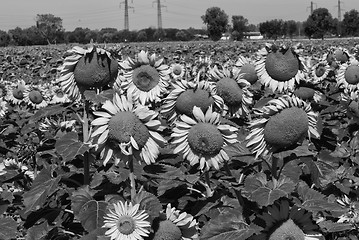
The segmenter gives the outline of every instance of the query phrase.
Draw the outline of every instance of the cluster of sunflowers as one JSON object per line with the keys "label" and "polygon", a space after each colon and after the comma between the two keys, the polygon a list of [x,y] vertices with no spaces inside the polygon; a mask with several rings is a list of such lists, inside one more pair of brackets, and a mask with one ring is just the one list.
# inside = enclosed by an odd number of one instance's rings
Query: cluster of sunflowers
{"label": "cluster of sunflowers", "polygon": [[[26,105],[36,110],[52,104],[65,103],[76,103],[84,106],[84,117],[81,122],[84,126],[83,139],[97,154],[103,165],[125,163],[130,167],[131,191],[131,199],[136,195],[135,178],[133,168],[133,161],[142,162],[149,165],[156,162],[163,149],[171,149],[172,153],[179,155],[193,167],[204,173],[212,169],[219,170],[227,165],[231,159],[225,147],[236,144],[242,144],[250,150],[256,160],[271,163],[273,154],[293,149],[306,139],[321,138],[318,128],[319,114],[311,108],[311,104],[320,102],[326,97],[323,90],[328,86],[328,76],[335,76],[337,88],[342,90],[341,98],[348,108],[348,112],[359,118],[358,98],[359,84],[359,63],[356,57],[346,49],[339,46],[330,48],[323,56],[304,56],[302,45],[281,44],[268,44],[251,56],[241,55],[234,61],[230,59],[222,64],[216,64],[209,56],[201,55],[190,64],[179,54],[167,64],[164,59],[145,51],[139,52],[134,58],[126,57],[117,59],[107,50],[94,46],[87,48],[75,47],[69,50],[56,80],[51,83],[40,85],[27,84],[21,80],[15,83],[2,81],[2,97],[0,101],[0,118],[5,116],[8,105]],[[117,202],[108,207],[108,212],[104,219],[105,235],[113,239],[142,239],[149,236],[154,239],[197,239],[199,235],[198,223],[191,214],[178,211],[169,204],[158,222],[150,224],[146,211],[140,209],[140,205],[132,201]],[[263,215],[258,215],[258,219],[265,222],[261,233],[251,237],[255,239],[324,239],[308,213],[287,201],[281,201],[269,207]],[[90,106],[91,100],[85,92],[94,91],[98,94],[107,90],[113,91],[112,98]],[[239,135],[240,121],[248,125],[248,133],[243,140]],[[58,123],[73,130],[74,122]],[[208,191],[206,196],[211,197],[210,184],[204,183]],[[267,96],[264,100],[263,93]],[[46,130],[46,124],[42,127]]]}

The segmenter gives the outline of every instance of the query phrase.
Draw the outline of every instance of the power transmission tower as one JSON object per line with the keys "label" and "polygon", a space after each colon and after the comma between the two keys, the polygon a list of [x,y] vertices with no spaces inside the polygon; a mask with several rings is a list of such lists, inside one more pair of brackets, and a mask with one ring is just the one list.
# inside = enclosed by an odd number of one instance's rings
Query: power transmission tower
{"label": "power transmission tower", "polygon": [[310,8],[310,14],[312,14],[314,10],[314,5],[317,6],[316,3],[315,4],[312,0],[311,3],[309,7],[307,7],[307,9]]}
{"label": "power transmission tower", "polygon": [[341,5],[342,1],[340,0],[338,0],[338,5],[335,7],[338,7],[338,20],[341,21],[341,13],[343,10],[341,7]]}
{"label": "power transmission tower", "polygon": [[156,2],[157,6],[157,15],[158,25],[158,29],[162,29],[162,14],[161,10],[162,8],[166,8],[167,11],[167,6],[161,4],[160,0],[158,0],[153,2]]}
{"label": "power transmission tower", "polygon": [[[134,12],[134,7],[128,5],[128,0],[124,0],[124,1],[120,3],[120,7],[121,9],[121,4],[124,4],[124,30],[128,31],[129,29],[129,18],[128,9],[131,8],[132,8]],[[133,1],[130,2],[133,3]]]}

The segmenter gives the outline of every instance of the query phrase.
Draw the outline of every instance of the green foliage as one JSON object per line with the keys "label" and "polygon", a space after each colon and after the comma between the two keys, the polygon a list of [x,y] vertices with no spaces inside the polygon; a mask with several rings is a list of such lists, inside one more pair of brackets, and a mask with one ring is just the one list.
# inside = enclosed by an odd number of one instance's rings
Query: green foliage
{"label": "green foliage", "polygon": [[63,39],[64,30],[62,24],[62,19],[59,17],[57,17],[52,14],[37,14],[36,19],[36,26],[39,31],[40,34],[45,38],[48,43],[49,44],[58,42],[58,41]]}
{"label": "green foliage", "polygon": [[228,23],[228,16],[223,10],[218,7],[212,7],[207,9],[205,15],[201,16],[203,22],[207,27],[208,34],[211,39],[215,41],[217,41],[221,38],[222,34],[226,32],[227,31]]}
{"label": "green foliage", "polygon": [[238,40],[242,40],[244,35],[245,34],[243,33],[248,31],[248,20],[242,16],[238,15],[233,15],[232,18],[232,35],[233,39]]}
{"label": "green foliage", "polygon": [[323,39],[325,34],[330,31],[333,27],[333,20],[332,16],[328,10],[329,9],[323,8],[318,8],[313,11],[313,12],[308,18],[304,24],[304,30],[307,37],[312,38],[321,38]]}
{"label": "green foliage", "polygon": [[359,36],[359,14],[358,10],[354,9],[353,9],[349,11],[344,13],[344,14],[342,22],[342,31],[343,35],[348,36]]}

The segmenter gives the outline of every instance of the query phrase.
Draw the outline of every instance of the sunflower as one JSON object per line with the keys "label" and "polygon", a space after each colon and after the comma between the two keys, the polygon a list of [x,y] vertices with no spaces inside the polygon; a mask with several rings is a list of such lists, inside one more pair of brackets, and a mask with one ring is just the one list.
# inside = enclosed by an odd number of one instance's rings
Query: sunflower
{"label": "sunflower", "polygon": [[139,210],[140,205],[138,204],[133,205],[127,202],[123,203],[122,201],[115,203],[112,206],[113,209],[109,209],[109,213],[104,216],[104,223],[103,228],[107,228],[109,229],[105,232],[105,236],[110,237],[111,240],[141,240],[149,235],[150,222],[146,220],[149,216],[144,210]]}
{"label": "sunflower", "polygon": [[154,221],[154,227],[153,227],[155,231],[154,235],[153,240],[172,239],[181,240],[191,240],[198,239],[197,223],[193,216],[184,212],[180,213],[180,211],[168,204],[165,212],[165,216],[161,216],[162,219],[159,218],[158,221]]}
{"label": "sunflower", "polygon": [[305,86],[299,86],[294,90],[293,94],[297,97],[305,101],[309,101],[313,100],[315,102],[320,102],[324,97],[324,95],[313,87],[314,86],[307,86],[303,85]]}
{"label": "sunflower", "polygon": [[200,107],[203,112],[205,112],[212,105],[216,111],[222,112],[224,105],[223,99],[217,95],[216,90],[212,82],[204,81],[198,81],[190,82],[183,80],[179,80],[172,84],[174,88],[170,93],[164,100],[163,103],[161,113],[167,116],[168,120],[171,124],[177,119],[179,115],[184,114],[188,116],[192,116],[193,107],[195,106]]}
{"label": "sunflower", "polygon": [[61,86],[64,92],[73,100],[79,100],[83,91],[90,89],[100,89],[111,84],[116,79],[118,72],[118,62],[112,57],[110,53],[103,49],[94,47],[91,47],[86,50],[80,47],[76,46],[67,52],[70,55],[65,58],[64,63],[61,69],[59,78],[56,80]]}
{"label": "sunflower", "polygon": [[359,210],[358,212],[359,206],[359,202],[357,201],[352,201],[352,200],[347,197],[349,196],[343,195],[345,196],[341,198],[343,199],[339,199],[336,201],[346,209],[346,212],[340,216],[339,215],[339,220],[336,222],[343,223],[349,223],[353,225],[356,229],[358,225],[359,227]]}
{"label": "sunflower", "polygon": [[14,104],[19,105],[24,102],[24,93],[27,89],[28,87],[25,82],[24,80],[19,80],[16,84],[12,85],[5,98],[5,99]]}
{"label": "sunflower", "polygon": [[311,75],[314,83],[319,83],[326,79],[331,70],[330,67],[326,61],[321,61],[317,63],[310,67]]}
{"label": "sunflower", "polygon": [[296,206],[295,205],[291,207],[288,200],[278,200],[274,204],[267,207],[266,210],[255,219],[255,223],[264,228],[259,235],[256,235],[251,238],[253,240],[284,240],[288,239],[297,240],[324,240],[324,236],[319,233],[319,228],[313,221],[310,213],[307,211]]}
{"label": "sunflower", "polygon": [[49,103],[50,104],[66,103],[70,102],[70,100],[68,96],[62,89],[62,88],[56,85],[50,89],[51,99]]}
{"label": "sunflower", "polygon": [[42,86],[38,85],[29,85],[29,86],[24,92],[24,102],[35,109],[37,109],[45,107],[48,105],[44,88]]}
{"label": "sunflower", "polygon": [[223,147],[229,144],[237,143],[237,136],[236,132],[238,129],[229,125],[223,125],[220,121],[220,114],[212,111],[212,107],[209,107],[205,114],[203,112],[200,108],[195,106],[193,109],[194,120],[186,115],[181,115],[179,119],[175,122],[175,126],[171,135],[172,141],[171,143],[177,145],[174,150],[175,154],[180,153],[189,161],[192,166],[198,163],[201,170],[208,170],[212,166],[218,170],[221,163],[229,160],[229,158]]}
{"label": "sunflower", "polygon": [[265,156],[270,154],[278,150],[286,149],[295,146],[299,141],[299,143],[306,137],[312,135],[319,138],[319,134],[316,128],[317,118],[317,114],[312,111],[310,104],[294,96],[283,95],[285,96],[270,100],[264,107],[255,110],[259,118],[251,121],[249,126],[251,130],[249,135],[245,138],[248,140],[247,147],[251,148],[253,153],[256,153],[256,158],[262,155]]}
{"label": "sunflower", "polygon": [[350,62],[344,63],[340,66],[338,72],[337,70],[337,75],[336,80],[337,78],[337,84],[339,87],[343,87],[348,90],[350,91],[354,91],[358,89],[359,89],[359,61],[352,59]]}
{"label": "sunflower", "polygon": [[119,63],[120,66],[124,71],[123,75],[119,75],[118,79],[116,81],[116,86],[120,86],[124,91],[127,91],[127,96],[133,95],[135,99],[139,99],[140,103],[144,105],[150,102],[159,102],[163,94],[167,92],[167,88],[169,84],[170,75],[171,71],[168,65],[164,64],[164,59],[162,58],[157,60],[155,53],[148,57],[148,52],[142,51],[138,54],[136,61],[130,58]]}
{"label": "sunflower", "polygon": [[236,72],[237,70],[239,74],[244,74],[242,78],[246,80],[251,84],[253,85],[254,84],[258,81],[258,74],[257,76],[255,61],[250,58],[240,55],[236,63],[235,64]]}
{"label": "sunflower", "polygon": [[334,69],[337,69],[340,65],[349,61],[353,58],[353,57],[346,48],[340,47],[334,47],[334,46],[329,48],[328,52],[323,55],[323,59],[325,59],[330,66]]}
{"label": "sunflower", "polygon": [[349,92],[349,91],[345,89],[343,93],[341,93],[341,101],[345,107],[347,115],[351,118],[352,118],[356,121],[359,121],[359,97],[357,92]]}
{"label": "sunflower", "polygon": [[0,99],[0,118],[3,118],[6,114],[8,110],[8,105],[7,107],[8,103],[6,101],[1,98]]}
{"label": "sunflower", "polygon": [[261,57],[256,62],[256,69],[258,77],[262,84],[266,86],[271,88],[273,92],[277,90],[281,92],[285,91],[289,89],[291,90],[294,88],[295,84],[305,77],[304,73],[306,70],[305,62],[303,58],[299,56],[299,50],[293,47],[288,47],[282,46],[278,47],[273,44],[266,44],[266,47],[262,49],[258,52]]}
{"label": "sunflower", "polygon": [[171,75],[173,80],[181,79],[185,76],[186,70],[186,68],[184,64],[177,63],[173,63],[170,65]]}
{"label": "sunflower", "polygon": [[151,164],[155,161],[159,153],[159,144],[163,145],[166,141],[160,134],[154,131],[162,130],[163,128],[160,121],[154,119],[159,115],[154,111],[150,110],[146,107],[140,104],[134,106],[132,99],[128,99],[123,95],[120,96],[116,93],[113,98],[113,102],[107,100],[102,107],[105,111],[97,111],[93,114],[99,117],[91,122],[92,127],[93,126],[97,128],[91,135],[91,137],[94,142],[101,150],[100,155],[104,165],[114,156],[116,165],[121,159],[126,160],[129,155],[133,155],[138,159],[144,160],[146,164]]}
{"label": "sunflower", "polygon": [[250,112],[249,106],[253,103],[252,96],[253,98],[253,94],[249,91],[250,83],[243,78],[244,74],[241,74],[237,71],[233,73],[228,70],[229,69],[224,68],[220,71],[216,66],[210,70],[211,77],[216,81],[216,87],[218,95],[223,98],[224,104],[224,108],[223,115],[227,114],[231,117],[236,117],[238,118],[243,117],[245,118],[249,116]]}

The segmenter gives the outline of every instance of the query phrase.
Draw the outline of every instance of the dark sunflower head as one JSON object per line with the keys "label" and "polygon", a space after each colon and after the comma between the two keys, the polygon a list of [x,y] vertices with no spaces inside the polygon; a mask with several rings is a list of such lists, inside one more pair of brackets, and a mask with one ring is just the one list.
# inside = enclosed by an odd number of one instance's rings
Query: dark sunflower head
{"label": "dark sunflower head", "polygon": [[175,106],[177,111],[181,114],[185,114],[188,116],[192,116],[193,107],[195,106],[200,107],[203,112],[206,112],[209,106],[213,106],[214,100],[210,92],[204,89],[197,88],[195,89],[188,89],[179,95],[176,101],[176,105]]}
{"label": "dark sunflower head", "polygon": [[359,65],[356,65],[352,64],[354,65],[349,65],[346,70],[344,76],[346,82],[350,84],[355,85],[359,83]]}
{"label": "dark sunflower head", "polygon": [[240,106],[242,102],[242,96],[243,92],[242,90],[234,79],[230,78],[221,78],[216,84],[217,92],[220,97],[224,100],[224,103],[230,106]]}

